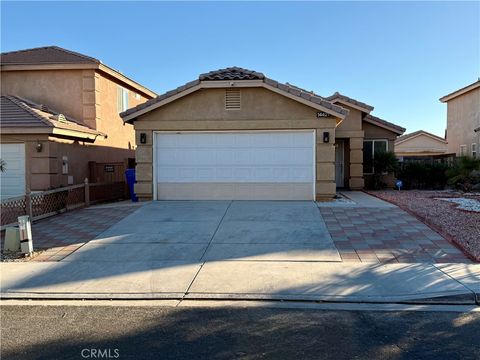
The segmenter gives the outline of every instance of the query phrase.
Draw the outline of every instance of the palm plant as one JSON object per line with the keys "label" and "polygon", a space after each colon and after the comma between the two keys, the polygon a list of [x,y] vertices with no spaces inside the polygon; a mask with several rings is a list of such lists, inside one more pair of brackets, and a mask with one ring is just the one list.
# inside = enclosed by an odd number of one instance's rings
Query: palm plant
{"label": "palm plant", "polygon": [[470,191],[472,187],[476,182],[480,181],[479,177],[480,165],[480,159],[478,159],[466,156],[461,156],[463,157],[458,158],[454,165],[445,172],[448,178],[448,184],[464,191]]}

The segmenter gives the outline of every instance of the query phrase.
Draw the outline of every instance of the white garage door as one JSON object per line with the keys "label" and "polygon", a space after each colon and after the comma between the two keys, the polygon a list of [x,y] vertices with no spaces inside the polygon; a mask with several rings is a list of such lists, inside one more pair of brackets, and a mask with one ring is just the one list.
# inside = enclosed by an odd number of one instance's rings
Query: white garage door
{"label": "white garage door", "polygon": [[236,132],[194,133],[156,133],[155,175],[157,180],[156,195],[158,200],[226,200],[230,199],[249,200],[312,200],[314,196],[314,181],[315,177],[314,158],[314,131],[299,131],[297,132]]}
{"label": "white garage door", "polygon": [[5,162],[5,171],[0,174],[1,185],[0,198],[3,199],[19,196],[25,194],[25,146],[22,142],[17,144],[0,144],[0,158]]}

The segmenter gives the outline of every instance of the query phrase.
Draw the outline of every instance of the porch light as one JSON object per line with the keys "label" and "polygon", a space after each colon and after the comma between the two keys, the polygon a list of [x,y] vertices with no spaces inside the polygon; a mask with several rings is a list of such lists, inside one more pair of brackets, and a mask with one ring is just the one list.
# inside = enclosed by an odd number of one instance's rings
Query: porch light
{"label": "porch light", "polygon": [[37,152],[41,152],[43,148],[43,144],[41,142],[37,142],[36,147]]}
{"label": "porch light", "polygon": [[323,132],[323,142],[325,143],[329,143],[329,132]]}

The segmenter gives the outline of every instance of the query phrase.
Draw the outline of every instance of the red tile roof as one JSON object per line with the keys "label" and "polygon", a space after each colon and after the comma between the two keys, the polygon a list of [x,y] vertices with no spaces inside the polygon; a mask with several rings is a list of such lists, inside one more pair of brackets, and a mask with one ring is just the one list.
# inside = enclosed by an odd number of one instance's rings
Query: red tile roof
{"label": "red tile roof", "polygon": [[106,136],[105,134],[81,124],[69,117],[66,117],[61,114],[46,107],[18,97],[12,96],[1,96],[0,103],[0,128],[4,131],[10,128],[18,128],[31,129],[34,134],[34,129],[51,128],[56,128],[74,131],[92,135]]}

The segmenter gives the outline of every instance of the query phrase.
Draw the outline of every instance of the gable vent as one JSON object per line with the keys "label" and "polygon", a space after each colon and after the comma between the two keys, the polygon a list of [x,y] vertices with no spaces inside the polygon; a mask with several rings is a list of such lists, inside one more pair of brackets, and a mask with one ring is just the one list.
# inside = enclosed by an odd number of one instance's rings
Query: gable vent
{"label": "gable vent", "polygon": [[225,109],[228,110],[240,110],[241,108],[241,96],[240,89],[226,89],[225,92]]}
{"label": "gable vent", "polygon": [[59,122],[66,123],[68,122],[66,118],[63,114],[58,114],[56,117]]}

